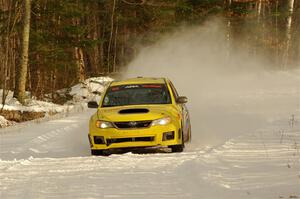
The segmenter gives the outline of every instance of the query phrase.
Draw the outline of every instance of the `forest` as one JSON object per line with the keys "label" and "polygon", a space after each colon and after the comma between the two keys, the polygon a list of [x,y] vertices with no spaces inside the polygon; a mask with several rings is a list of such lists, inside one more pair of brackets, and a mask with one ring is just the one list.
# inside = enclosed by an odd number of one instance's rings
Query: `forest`
{"label": "forest", "polygon": [[273,70],[283,70],[299,68],[300,64],[300,0],[294,0],[22,0],[0,0],[0,88],[4,90],[1,97],[4,103],[8,90],[15,91],[14,94],[22,104],[26,96],[25,91],[29,91],[31,96],[42,100],[46,94],[51,93],[59,89],[69,87],[90,77],[105,75],[115,76],[131,61],[137,56],[140,48],[154,44],[160,37],[181,27],[195,26],[200,25],[210,18],[216,17],[222,20],[226,27],[226,36],[231,46],[238,45],[243,47],[254,59],[263,53],[264,57],[270,62]]}

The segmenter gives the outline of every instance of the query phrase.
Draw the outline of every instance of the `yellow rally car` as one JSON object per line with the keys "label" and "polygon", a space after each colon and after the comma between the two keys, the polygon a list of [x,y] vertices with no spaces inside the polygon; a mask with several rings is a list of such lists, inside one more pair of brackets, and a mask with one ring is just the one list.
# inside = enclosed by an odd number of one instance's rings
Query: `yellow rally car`
{"label": "yellow rally car", "polygon": [[91,116],[89,124],[89,140],[91,147],[91,151],[92,155],[103,155],[107,149],[126,148],[149,147],[159,146],[171,148],[172,152],[182,152],[184,148],[184,143],[190,141],[191,137],[191,127],[188,110],[185,105],[187,98],[179,95],[170,80],[163,78],[140,78],[142,77],[120,81],[116,81],[111,83],[103,94],[99,104],[94,101],[88,102],[88,108],[97,108],[97,112]]}

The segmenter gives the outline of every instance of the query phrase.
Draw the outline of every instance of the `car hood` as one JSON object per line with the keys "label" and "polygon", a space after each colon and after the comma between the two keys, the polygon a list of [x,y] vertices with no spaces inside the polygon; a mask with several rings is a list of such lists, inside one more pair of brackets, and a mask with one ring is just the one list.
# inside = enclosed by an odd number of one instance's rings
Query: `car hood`
{"label": "car hood", "polygon": [[99,120],[102,120],[115,122],[136,121],[153,120],[161,118],[168,116],[172,116],[177,115],[176,112],[177,112],[175,107],[174,106],[170,104],[171,105],[133,105],[127,106],[109,107],[98,109],[98,111],[97,115]]}

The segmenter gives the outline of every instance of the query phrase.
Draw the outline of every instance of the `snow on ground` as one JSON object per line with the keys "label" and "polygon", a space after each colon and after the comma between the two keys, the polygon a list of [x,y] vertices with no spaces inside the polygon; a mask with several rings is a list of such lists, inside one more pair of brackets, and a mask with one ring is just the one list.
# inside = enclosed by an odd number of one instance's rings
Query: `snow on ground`
{"label": "snow on ground", "polygon": [[[13,92],[9,91],[5,103],[4,110],[17,110],[21,111],[40,112],[60,112],[64,109],[63,106],[51,103],[33,99],[27,100],[28,105],[24,106],[15,98],[13,98]],[[0,92],[0,96],[2,96],[2,94],[3,90],[1,88]],[[3,105],[2,102],[2,97],[0,100],[1,104],[1,109]]]}
{"label": "snow on ground", "polygon": [[2,116],[0,114],[0,128],[6,127],[12,125],[12,122],[7,120]]}
{"label": "snow on ground", "polygon": [[283,131],[275,131],[268,129],[255,132],[228,140],[224,144],[214,148],[202,148],[188,147],[185,152],[174,154],[165,152],[150,154],[129,153],[120,155],[116,154],[106,157],[93,157],[89,155],[89,147],[87,141],[87,121],[92,111],[88,111],[83,114],[76,114],[66,118],[55,120],[25,128],[17,132],[12,132],[1,134],[0,189],[0,198],[113,198],[265,198],[285,198],[300,197],[300,130],[299,126],[288,127]]}
{"label": "snow on ground", "polygon": [[[207,198],[212,199],[223,198],[238,199],[243,198],[250,199],[300,198],[300,131],[299,92],[296,80],[290,85],[282,87],[275,85],[273,90],[268,86],[260,91],[256,88],[250,89],[225,90],[223,94],[218,94],[222,89],[202,93],[201,98],[193,97],[189,105],[192,117],[192,126],[193,140],[183,153],[167,153],[163,150],[137,151],[124,154],[114,154],[108,157],[95,157],[91,156],[87,137],[89,116],[93,114],[95,110],[89,110],[70,114],[65,117],[54,120],[0,129],[0,198],[131,198]],[[208,139],[210,134],[216,140]],[[273,83],[278,81],[270,81],[273,89]]]}
{"label": "snow on ground", "polygon": [[8,99],[4,107],[4,110],[16,110],[20,111],[37,112],[52,112],[54,113],[61,112],[67,107],[65,107],[62,105],[54,104],[54,103],[37,100],[32,99],[28,100],[27,101],[28,104],[25,106],[22,105],[17,99],[13,98],[9,99]]}
{"label": "snow on ground", "polygon": [[[74,97],[73,98],[74,103],[73,101],[66,103],[68,104],[73,104],[76,102],[84,102],[95,97],[95,94],[92,93],[95,92],[95,91],[101,93],[104,89],[108,82],[112,81],[112,79],[108,77],[95,77],[87,79],[83,82],[78,84],[70,88],[69,94]],[[50,102],[48,102],[32,99],[28,100],[26,106],[24,106],[14,98],[13,97],[13,92],[9,91],[4,108],[6,110],[18,110],[22,111],[43,112],[60,112],[64,111],[67,107],[66,105],[62,105],[54,104]],[[63,89],[59,91],[57,92],[61,92],[66,90],[67,89]],[[2,90],[0,90],[0,95],[2,96]],[[2,102],[2,98],[1,99],[1,104]]]}
{"label": "snow on ground", "polygon": [[113,81],[113,79],[109,77],[94,77],[88,79],[83,82],[71,87],[70,95],[71,95],[77,99],[79,99],[83,97],[85,98],[94,97],[93,92],[97,92],[101,93],[104,91],[105,85],[109,82]]}

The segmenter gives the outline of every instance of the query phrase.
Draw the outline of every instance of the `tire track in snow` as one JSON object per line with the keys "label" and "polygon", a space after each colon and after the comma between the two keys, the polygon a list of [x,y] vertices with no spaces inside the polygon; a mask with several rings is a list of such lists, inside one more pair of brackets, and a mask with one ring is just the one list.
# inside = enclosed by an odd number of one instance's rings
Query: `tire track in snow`
{"label": "tire track in snow", "polygon": [[[79,155],[86,156],[84,155],[90,154],[86,151],[88,147],[87,138],[87,129],[88,131],[87,123],[88,119],[91,114],[91,110],[80,114],[76,114],[66,118],[50,121],[43,123],[35,124],[25,127],[19,131],[14,131],[16,128],[6,129],[6,134],[0,134],[0,159],[5,160],[10,160],[15,158],[20,159],[29,158],[30,156],[37,157],[64,157],[79,153]],[[81,154],[80,151],[84,151]]]}
{"label": "tire track in snow", "polygon": [[[283,190],[287,187],[292,194],[299,194],[297,183],[299,183],[299,155],[296,148],[292,149],[293,144],[292,139],[300,143],[300,131],[288,132],[292,138],[278,145],[280,136],[274,137],[274,133],[265,132],[263,136],[266,148],[272,156],[266,156],[264,147],[259,141],[260,133],[252,134],[227,141],[224,145],[213,149],[195,151],[191,150],[183,153],[134,154],[130,153],[119,155],[112,155],[108,157],[92,157],[46,158],[30,158],[26,160],[4,161],[0,162],[0,178],[3,179],[0,188],[0,192],[5,196],[13,197],[24,193],[25,189],[30,189],[29,197],[34,198],[40,196],[52,197],[97,198],[109,198],[113,197],[126,198],[151,198],[155,197],[164,198],[200,198],[204,193],[211,198],[217,198],[218,194],[223,193],[224,198],[232,196],[239,196],[239,198],[252,198],[256,194],[268,192],[267,199],[287,193],[275,190]],[[289,160],[294,161],[289,169],[286,164]],[[8,169],[3,170],[4,164],[9,165]],[[283,152],[277,153],[281,145]],[[268,190],[274,190],[271,195]]]}
{"label": "tire track in snow", "polygon": [[[291,130],[282,135],[271,131],[257,132],[232,139],[219,146],[208,148],[193,148],[192,145],[188,147],[186,152],[174,154],[170,153],[140,154],[129,153],[120,155],[115,154],[108,157],[101,157],[85,156],[84,150],[89,154],[89,148],[80,148],[80,142],[87,142],[86,133],[88,112],[84,120],[82,115],[49,122],[24,129],[25,142],[18,142],[14,143],[8,134],[0,138],[5,138],[1,143],[1,149],[4,148],[9,154],[11,148],[3,141],[11,142],[23,150],[19,153],[23,159],[15,160],[0,161],[0,198],[17,198],[21,195],[27,198],[46,198],[50,197],[83,198],[197,198],[256,198],[276,198],[280,195],[294,194],[300,196],[299,189],[299,148],[294,143],[300,143],[300,130]],[[34,152],[30,149],[39,150],[44,149],[48,152],[42,154]],[[35,157],[31,157],[22,152],[31,150]],[[64,155],[55,158],[56,152],[61,149],[58,153]],[[32,129],[39,131],[31,134]],[[27,133],[31,136],[26,137]],[[70,142],[74,143],[75,147]]]}

